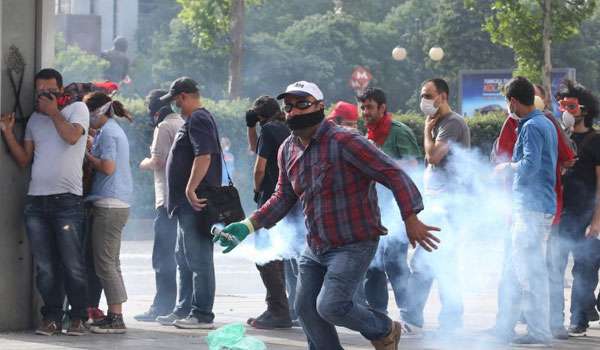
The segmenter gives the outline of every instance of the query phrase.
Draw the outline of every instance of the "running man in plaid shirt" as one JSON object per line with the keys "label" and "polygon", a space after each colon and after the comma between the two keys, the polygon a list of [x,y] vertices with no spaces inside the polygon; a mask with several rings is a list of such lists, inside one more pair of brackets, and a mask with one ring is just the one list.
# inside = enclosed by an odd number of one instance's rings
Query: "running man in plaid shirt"
{"label": "running man in plaid shirt", "polygon": [[[423,224],[416,216],[423,208],[421,195],[412,181],[395,162],[359,134],[337,126],[332,121],[324,121],[324,104],[322,91],[313,83],[300,81],[290,85],[278,98],[285,101],[286,122],[293,134],[280,145],[278,159],[280,172],[276,191],[264,205],[244,221],[227,226],[224,230],[228,235],[216,237],[228,253],[251,232],[263,227],[270,228],[283,218],[299,199],[303,207],[308,234],[308,247],[300,258],[296,301],[295,306],[311,349],[342,350],[335,326],[342,326],[359,332],[373,343],[376,350],[397,350],[402,326],[382,313],[353,302],[353,296],[365,273],[377,249],[379,236],[387,234],[386,228],[382,226],[375,188],[376,181],[391,189],[399,206],[412,246],[418,243],[427,250],[436,249],[439,241],[431,232],[440,229]],[[237,238],[228,240],[228,236]]]}

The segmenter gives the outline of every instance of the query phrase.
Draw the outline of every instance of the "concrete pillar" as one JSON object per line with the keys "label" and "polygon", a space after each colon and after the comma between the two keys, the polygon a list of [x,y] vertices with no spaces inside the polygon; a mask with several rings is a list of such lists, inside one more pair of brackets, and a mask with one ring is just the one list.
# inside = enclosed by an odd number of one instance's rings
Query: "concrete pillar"
{"label": "concrete pillar", "polygon": [[[0,140],[0,331],[28,329],[32,327],[34,317],[37,313],[36,297],[33,291],[32,261],[23,225],[23,207],[29,179],[29,169],[19,169],[9,154],[4,142]],[[54,14],[54,0],[2,0],[0,4],[0,57],[3,63],[0,78],[0,112],[12,112],[15,97],[4,62],[10,46],[15,45],[20,51],[26,63],[20,100],[25,114],[29,115],[32,111],[33,93],[33,76],[42,64],[51,64],[53,55],[53,39],[52,18]],[[18,135],[22,135],[24,123],[19,123],[16,131]]]}

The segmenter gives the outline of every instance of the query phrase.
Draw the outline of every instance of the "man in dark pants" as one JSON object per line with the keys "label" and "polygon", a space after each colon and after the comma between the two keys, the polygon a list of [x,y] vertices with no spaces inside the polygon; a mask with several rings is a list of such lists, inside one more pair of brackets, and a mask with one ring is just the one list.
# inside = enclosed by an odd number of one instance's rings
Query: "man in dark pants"
{"label": "man in dark pants", "polygon": [[595,290],[598,282],[598,271],[600,267],[600,240],[596,239],[600,231],[600,136],[593,128],[593,122],[600,112],[599,101],[590,91],[572,81],[565,81],[557,93],[557,99],[563,112],[563,123],[571,125],[571,138],[577,146],[577,159],[574,166],[566,170],[563,177],[564,193],[563,197],[564,205],[558,235],[551,236],[550,247],[550,323],[552,328],[563,328],[564,316],[564,273],[567,265],[569,252],[572,252],[574,259],[570,325],[568,332],[570,336],[585,336],[596,304]]}
{"label": "man in dark pants", "polygon": [[154,221],[154,242],[152,256],[152,266],[155,272],[156,293],[153,302],[148,311],[133,317],[139,321],[154,321],[160,316],[168,315],[173,310],[177,295],[175,248],[177,233],[177,220],[169,217],[165,206],[166,184],[166,160],[178,130],[180,129],[184,122],[180,115],[173,112],[168,104],[160,101],[160,97],[166,94],[166,90],[152,90],[147,97],[149,114],[153,119],[155,127],[152,144],[150,148],[152,157],[143,159],[139,166],[141,170],[152,170],[154,174],[156,215]]}
{"label": "man in dark pants", "polygon": [[186,318],[179,318],[182,314],[172,313],[176,318],[173,323],[174,327],[192,329],[212,329],[214,316],[213,309],[215,293],[215,279],[212,236],[209,231],[213,221],[203,209],[207,206],[206,200],[198,198],[197,191],[201,186],[211,186],[216,187],[221,185],[221,158],[218,133],[214,119],[208,110],[202,107],[197,83],[188,77],[180,77],[172,83],[168,93],[160,99],[171,102],[171,108],[185,119],[184,125],[179,129],[167,160],[167,210],[170,215],[177,217],[179,228],[176,251],[176,258],[180,279],[180,294],[177,309],[182,309],[189,304],[191,308]]}
{"label": "man in dark pants", "polygon": [[[261,126],[256,149],[257,157],[254,168],[254,186],[255,200],[260,208],[270,197],[275,189],[279,171],[277,163],[277,154],[280,144],[289,136],[290,131],[284,122],[284,116],[276,100],[269,96],[261,96],[254,103],[252,109],[247,112],[246,118],[249,129],[254,128],[259,121]],[[267,293],[266,298],[267,310],[256,318],[250,318],[247,323],[253,327],[263,329],[286,328],[292,327],[292,323],[286,288],[285,264],[284,260],[275,260],[262,265],[256,264]],[[266,248],[270,245],[269,232],[265,230],[257,232],[256,240],[257,248]]]}
{"label": "man in dark pants", "polygon": [[279,176],[275,192],[267,202],[247,219],[227,226],[224,230],[225,234],[217,237],[227,253],[252,232],[263,227],[271,227],[284,218],[299,200],[303,207],[307,229],[307,246],[299,260],[298,286],[295,305],[311,350],[342,350],[335,326],[342,326],[359,332],[372,343],[376,350],[397,350],[402,326],[385,315],[353,301],[354,295],[377,249],[379,236],[388,233],[381,223],[374,186],[376,181],[391,188],[401,211],[411,243],[418,242],[426,249],[436,248],[439,241],[430,231],[439,229],[423,224],[415,215],[424,208],[418,189],[395,162],[358,133],[336,126],[332,121],[325,121],[323,94],[315,83],[300,81],[290,85],[278,98],[285,100],[286,122],[293,133],[280,147],[278,156]]}

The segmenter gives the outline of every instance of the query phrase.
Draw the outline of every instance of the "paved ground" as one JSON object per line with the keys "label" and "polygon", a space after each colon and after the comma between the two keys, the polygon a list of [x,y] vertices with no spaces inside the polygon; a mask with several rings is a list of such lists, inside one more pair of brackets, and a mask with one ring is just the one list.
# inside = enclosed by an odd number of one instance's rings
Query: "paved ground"
{"label": "paved ground", "polygon": [[[65,336],[49,337],[36,336],[32,332],[18,333],[0,333],[0,350],[18,350],[115,349],[142,349],[147,350],[170,349],[187,349],[202,350],[208,348],[203,338],[207,331],[184,331],[151,323],[142,323],[134,321],[132,315],[144,311],[151,302],[154,291],[153,273],[151,267],[151,241],[125,241],[122,249],[122,265],[130,301],[125,306],[126,323],[129,328],[128,334],[115,336],[93,335],[81,337],[69,337]],[[436,316],[439,309],[436,291],[432,292],[431,300],[426,310],[427,331],[424,340],[402,340],[401,349],[500,349],[504,347],[495,343],[481,332],[493,325],[495,313],[495,286],[496,276],[488,272],[483,286],[465,295],[465,330],[451,339],[435,334]],[[233,322],[243,322],[250,316],[255,316],[264,310],[264,292],[257,273],[253,265],[243,258],[216,254],[217,284],[217,296],[215,305],[216,321],[218,326]],[[283,331],[262,331],[248,330],[248,334],[256,336],[264,341],[269,349],[286,350],[307,349],[306,342],[301,328]],[[575,339],[554,344],[554,349],[600,349],[600,325],[596,322],[586,338]],[[344,329],[339,329],[344,348],[348,350],[373,349],[360,335]],[[397,309],[391,309],[391,315],[397,315]],[[570,289],[564,292],[569,295]]]}

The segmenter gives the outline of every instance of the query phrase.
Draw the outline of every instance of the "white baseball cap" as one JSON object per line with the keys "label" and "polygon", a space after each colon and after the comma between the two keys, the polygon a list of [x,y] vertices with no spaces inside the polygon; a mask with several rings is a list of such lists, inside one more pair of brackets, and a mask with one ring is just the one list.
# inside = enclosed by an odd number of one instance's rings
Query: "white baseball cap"
{"label": "white baseball cap", "polygon": [[317,101],[322,101],[324,97],[323,94],[319,88],[315,83],[304,81],[298,81],[287,86],[285,92],[277,96],[277,99],[282,99],[286,97],[284,96],[291,95],[304,97],[307,96],[313,96]]}

